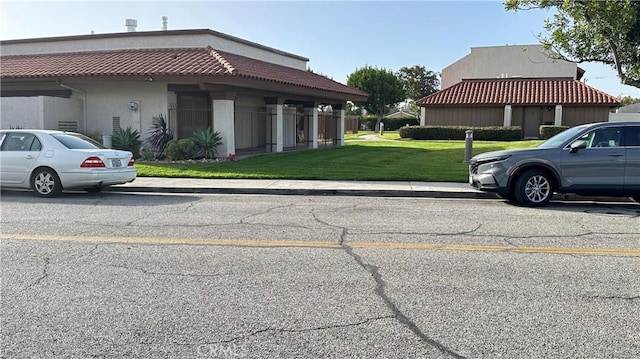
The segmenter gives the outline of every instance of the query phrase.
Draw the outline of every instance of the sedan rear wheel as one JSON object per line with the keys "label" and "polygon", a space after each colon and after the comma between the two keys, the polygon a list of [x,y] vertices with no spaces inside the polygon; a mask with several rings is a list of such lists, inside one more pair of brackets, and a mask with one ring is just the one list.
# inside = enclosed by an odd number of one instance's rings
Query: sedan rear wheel
{"label": "sedan rear wheel", "polygon": [[544,171],[536,169],[532,169],[526,171],[518,177],[515,183],[514,196],[517,202],[523,205],[532,207],[543,206],[547,204],[551,200],[553,193],[551,181],[549,175]]}
{"label": "sedan rear wheel", "polygon": [[59,195],[62,191],[62,185],[58,175],[54,170],[48,168],[44,168],[36,171],[32,178],[32,187],[37,194],[42,197],[54,197]]}

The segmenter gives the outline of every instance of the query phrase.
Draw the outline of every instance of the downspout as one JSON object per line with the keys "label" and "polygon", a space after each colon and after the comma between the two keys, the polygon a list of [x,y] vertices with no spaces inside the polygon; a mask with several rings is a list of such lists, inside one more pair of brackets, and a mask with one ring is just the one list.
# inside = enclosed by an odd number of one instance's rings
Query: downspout
{"label": "downspout", "polygon": [[59,80],[57,82],[59,86],[69,90],[76,91],[82,93],[83,97],[83,129],[84,133],[87,133],[87,100],[86,91],[82,90],[68,86],[64,84]]}

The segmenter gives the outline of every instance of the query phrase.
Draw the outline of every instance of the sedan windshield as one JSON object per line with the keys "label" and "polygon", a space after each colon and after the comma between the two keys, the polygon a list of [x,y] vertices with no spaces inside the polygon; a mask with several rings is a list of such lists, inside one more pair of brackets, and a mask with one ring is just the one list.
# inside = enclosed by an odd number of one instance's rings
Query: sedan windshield
{"label": "sedan windshield", "polygon": [[106,149],[100,143],[86,136],[80,134],[70,133],[65,133],[61,134],[53,134],[52,136],[66,147],[70,149]]}
{"label": "sedan windshield", "polygon": [[537,147],[542,148],[558,148],[564,145],[568,141],[573,138],[585,128],[585,126],[577,126],[568,129],[555,135],[544,142]]}

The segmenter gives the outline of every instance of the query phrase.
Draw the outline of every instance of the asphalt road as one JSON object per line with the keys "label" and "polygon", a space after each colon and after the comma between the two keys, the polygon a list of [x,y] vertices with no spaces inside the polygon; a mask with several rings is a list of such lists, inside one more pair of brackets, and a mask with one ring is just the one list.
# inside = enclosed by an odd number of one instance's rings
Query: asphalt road
{"label": "asphalt road", "polygon": [[1,200],[1,357],[120,357],[215,358],[259,357],[454,358],[638,358],[640,350],[640,206],[632,203],[555,202],[545,209],[522,208],[497,200],[470,200],[320,196],[104,194],[67,194],[55,199],[39,199],[29,193],[3,192]]}

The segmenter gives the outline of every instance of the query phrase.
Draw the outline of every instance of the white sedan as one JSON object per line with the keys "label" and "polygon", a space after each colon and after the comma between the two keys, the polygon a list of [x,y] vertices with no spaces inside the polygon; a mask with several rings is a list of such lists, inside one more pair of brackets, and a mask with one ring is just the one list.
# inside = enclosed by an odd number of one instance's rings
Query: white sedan
{"label": "white sedan", "polygon": [[48,130],[37,130],[15,129],[0,131],[0,187],[7,188],[33,189],[40,197],[53,197],[59,195],[63,189],[81,189],[91,192],[96,192],[107,186],[131,182],[137,177],[137,171],[134,166],[134,158],[131,152],[106,148],[92,139],[78,133]]}

